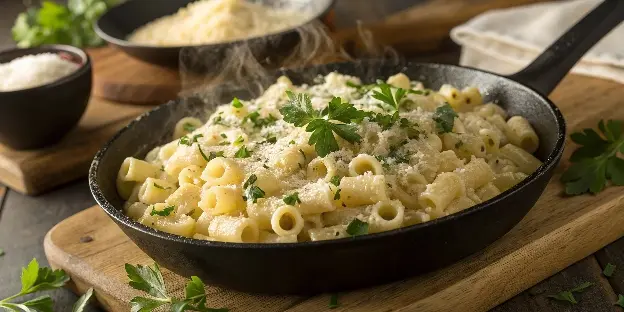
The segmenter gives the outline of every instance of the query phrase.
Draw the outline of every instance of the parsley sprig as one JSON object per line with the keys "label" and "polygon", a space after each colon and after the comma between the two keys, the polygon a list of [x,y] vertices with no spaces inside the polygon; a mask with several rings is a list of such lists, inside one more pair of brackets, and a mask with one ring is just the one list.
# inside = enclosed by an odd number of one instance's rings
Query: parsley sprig
{"label": "parsley sprig", "polygon": [[[62,270],[53,270],[47,267],[40,267],[36,259],[33,259],[26,267],[22,268],[21,279],[22,286],[20,292],[5,299],[0,300],[0,307],[10,311],[39,312],[37,311],[46,312],[53,311],[53,307],[54,303],[52,299],[49,295],[45,295],[20,303],[13,302],[14,299],[27,295],[42,291],[57,289],[63,287],[69,280],[69,276]],[[89,289],[85,295],[81,296],[78,301],[74,306],[72,312],[82,312],[87,303],[92,295],[93,290]]]}
{"label": "parsley sprig", "polygon": [[380,91],[373,91],[372,97],[388,105],[394,109],[394,110],[398,110],[401,101],[407,92],[406,90],[401,88],[397,88],[393,96],[390,85],[384,83],[378,85]]}
{"label": "parsley sprig", "polygon": [[264,198],[266,194],[265,193],[261,188],[254,184],[257,182],[257,176],[253,173],[246,181],[243,186],[245,190],[243,198],[246,201],[250,200],[254,203],[256,203],[258,198]]}
{"label": "parsley sprig", "polygon": [[574,293],[579,293],[584,291],[588,288],[594,285],[592,282],[585,282],[572,289],[563,291],[557,294],[546,296],[549,298],[556,300],[570,302],[568,303],[574,304],[578,303],[576,299],[573,294]]}
{"label": "parsley sprig", "polygon": [[452,132],[454,124],[454,118],[458,117],[457,113],[453,109],[447,102],[443,105],[438,107],[434,113],[433,118],[436,124],[438,133],[440,134]]}
{"label": "parsley sprig", "polygon": [[306,131],[312,133],[307,144],[314,145],[316,151],[319,156],[323,157],[332,152],[339,150],[338,143],[334,135],[335,134],[351,143],[360,142],[362,137],[357,133],[357,128],[349,123],[357,123],[361,122],[363,118],[367,116],[367,113],[356,108],[351,104],[342,102],[342,98],[334,97],[326,108],[321,111],[315,110],[312,106],[310,96],[303,93],[297,94],[287,91],[289,99],[288,104],[281,108],[280,113],[284,116],[283,120],[298,127],[306,126]]}
{"label": "parsley sprig", "polygon": [[617,185],[624,185],[624,160],[616,154],[624,152],[624,148],[623,121],[615,120],[609,120],[605,123],[602,119],[598,125],[599,133],[592,129],[585,129],[581,132],[574,133],[570,136],[572,141],[580,145],[578,149],[574,151],[570,158],[572,164],[561,177],[561,181],[565,183],[565,192],[570,195],[577,195],[589,192],[593,194],[597,194],[605,188],[608,180]]}
{"label": "parsley sprig", "polygon": [[131,312],[148,312],[153,311],[162,306],[166,305],[170,305],[170,311],[176,312],[181,311],[220,312],[228,312],[226,308],[215,309],[206,307],[206,299],[205,286],[201,279],[193,275],[186,285],[185,290],[185,298],[181,299],[173,298],[168,295],[165,283],[159,267],[155,262],[153,267],[140,265],[135,266],[125,263],[125,269],[130,280],[129,285],[136,289],[147,293],[150,297],[134,297],[131,301]]}

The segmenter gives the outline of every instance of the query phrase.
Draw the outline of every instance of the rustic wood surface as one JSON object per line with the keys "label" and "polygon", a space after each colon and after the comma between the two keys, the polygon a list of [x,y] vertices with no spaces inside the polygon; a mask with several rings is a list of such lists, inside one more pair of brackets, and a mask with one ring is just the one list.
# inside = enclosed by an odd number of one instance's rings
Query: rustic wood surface
{"label": "rustic wood surface", "polygon": [[146,106],[138,106],[124,105],[92,97],[89,103],[87,110],[76,128],[57,144],[48,148],[36,150],[22,151],[14,150],[0,144],[0,182],[22,193],[32,195],[38,194],[81,177],[86,176],[89,165],[94,155],[101,147],[116,132],[136,116],[150,108]]}
{"label": "rustic wood surface", "polygon": [[[431,274],[400,282],[343,294],[339,311],[450,311],[459,306],[465,311],[484,311],[502,303],[573,263],[583,259],[624,235],[624,213],[624,195],[622,188],[610,187],[598,196],[566,197],[562,195],[563,187],[558,178],[569,162],[564,160],[556,170],[555,176],[536,205],[518,226],[490,247],[454,265]],[[44,242],[47,258],[53,266],[65,269],[76,281],[78,290],[82,292],[91,286],[95,288],[104,306],[113,311],[127,311],[129,299],[140,293],[128,288],[123,263],[146,264],[153,262],[132,243],[100,209],[95,206],[62,222],[49,232]],[[578,76],[568,76],[550,97],[561,110],[569,124],[569,131],[592,126],[607,112],[611,112],[611,118],[624,119],[624,111],[618,109],[624,91],[619,84],[597,79]],[[236,311],[319,311],[327,310],[327,296],[309,297],[261,297],[229,291],[214,287],[207,287],[210,306],[225,306]],[[585,293],[576,295],[580,299],[592,297],[596,302],[578,305],[578,309],[592,308],[596,311],[616,310],[613,304],[616,297],[607,280],[601,277],[601,267],[595,258],[589,258],[574,266],[586,268],[578,279],[569,284],[569,280],[562,276],[553,281],[555,293],[573,287],[588,279],[597,284]],[[543,293],[531,303],[534,310],[569,308],[564,304],[545,298],[549,293]],[[165,275],[171,292],[181,292],[184,286],[184,279],[168,271]],[[562,158],[567,159],[572,151],[569,144]],[[94,241],[81,243],[82,236],[90,236]],[[254,302],[262,302],[264,309],[249,305]],[[595,102],[601,103],[598,109]]]}
{"label": "rustic wood surface", "polygon": [[94,71],[93,94],[98,97],[112,101],[135,104],[159,104],[176,98],[181,87],[178,70],[149,64],[132,58],[121,51],[111,46],[89,49],[88,53],[92,57]]}

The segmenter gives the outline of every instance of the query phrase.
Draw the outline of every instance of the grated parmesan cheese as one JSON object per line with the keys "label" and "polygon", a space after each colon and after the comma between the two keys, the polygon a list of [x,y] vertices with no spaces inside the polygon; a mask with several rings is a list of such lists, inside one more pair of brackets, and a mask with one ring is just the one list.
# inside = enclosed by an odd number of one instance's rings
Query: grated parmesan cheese
{"label": "grated parmesan cheese", "polygon": [[70,61],[64,59],[57,54],[51,53],[43,53],[41,54],[24,56],[13,60],[11,62],[0,64],[0,90],[5,92],[32,88],[44,85],[53,82],[70,74],[76,71],[80,66]]}

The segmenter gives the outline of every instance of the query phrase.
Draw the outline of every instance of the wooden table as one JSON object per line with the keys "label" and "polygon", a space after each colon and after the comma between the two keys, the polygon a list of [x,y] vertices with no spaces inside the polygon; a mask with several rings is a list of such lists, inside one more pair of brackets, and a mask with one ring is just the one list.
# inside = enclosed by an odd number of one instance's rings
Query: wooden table
{"label": "wooden table", "polygon": [[[0,257],[0,298],[4,298],[17,292],[20,287],[20,268],[25,265],[34,257],[45,266],[46,260],[42,246],[44,234],[58,222],[95,203],[89,192],[86,178],[64,186],[38,197],[30,197],[11,191],[0,185],[0,246],[6,254]],[[624,293],[624,237],[594,254],[571,266],[492,310],[498,312],[527,311],[585,311],[589,312],[612,311],[622,311],[622,309],[613,305],[618,293]],[[573,287],[583,282],[593,282],[595,285],[576,297],[580,302],[573,306],[568,304],[547,299],[545,294],[554,294]],[[70,311],[77,297],[67,289],[51,292],[56,303],[54,311]],[[20,1],[8,0],[0,0],[0,21],[8,19],[12,20],[21,7]],[[453,62],[457,61],[457,49],[449,49],[445,44],[445,49],[448,53],[418,56],[420,59]],[[614,277],[608,283],[601,275],[602,269],[608,262],[618,266]],[[9,32],[5,25],[0,30],[0,47],[7,47]],[[96,307],[90,306],[86,311],[101,311]],[[480,2],[476,0],[464,0],[471,3]],[[383,0],[369,0],[373,2],[378,2]],[[461,307],[457,307],[457,311],[461,311]]]}

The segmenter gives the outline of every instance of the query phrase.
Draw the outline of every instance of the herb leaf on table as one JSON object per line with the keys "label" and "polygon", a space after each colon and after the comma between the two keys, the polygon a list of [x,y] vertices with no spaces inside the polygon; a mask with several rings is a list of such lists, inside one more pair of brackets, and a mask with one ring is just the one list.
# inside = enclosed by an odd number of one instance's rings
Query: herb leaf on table
{"label": "herb leaf on table", "polygon": [[603,275],[607,277],[611,277],[613,274],[617,266],[611,263],[607,263],[603,271]]}
{"label": "herb leaf on table", "polygon": [[4,299],[0,299],[0,308],[5,308],[12,311],[24,311],[28,312],[32,311],[51,312],[53,308],[53,299],[48,295],[41,296],[22,303],[15,303],[10,301],[22,296],[35,293],[39,291],[50,290],[56,289],[64,286],[70,279],[63,270],[53,270],[47,267],[40,267],[36,259],[33,259],[26,267],[22,268],[21,280],[22,286],[19,293]]}
{"label": "herb leaf on table", "polygon": [[72,311],[73,312],[82,312],[87,305],[89,301],[93,294],[93,288],[89,288],[86,293],[82,295],[74,305]]}
{"label": "herb leaf on table", "polygon": [[202,280],[193,275],[186,285],[185,290],[185,298],[181,299],[173,298],[168,295],[162,274],[158,265],[155,262],[153,267],[138,265],[134,266],[126,263],[125,265],[126,271],[130,280],[129,285],[138,290],[146,292],[151,297],[134,297],[131,301],[131,312],[149,312],[167,304],[170,304],[170,311],[176,312],[189,311],[212,312],[228,312],[226,308],[215,309],[206,307],[206,299],[205,286]]}
{"label": "herb leaf on table", "polygon": [[584,291],[588,288],[594,285],[594,283],[590,282],[585,282],[572,289],[563,291],[557,294],[553,295],[548,295],[547,297],[555,300],[564,301],[568,302],[572,304],[577,304],[578,302],[575,298],[573,294],[574,293],[579,293]]}
{"label": "herb leaf on table", "polygon": [[570,158],[572,165],[565,171],[561,177],[561,181],[565,184],[565,192],[569,195],[576,195],[587,193],[597,194],[605,188],[609,179],[613,185],[624,185],[624,159],[618,157],[618,153],[624,152],[624,122],[617,120],[601,120],[598,125],[599,133],[592,129],[583,129],[583,131],[574,133],[569,137],[576,143],[581,146],[574,151]]}

